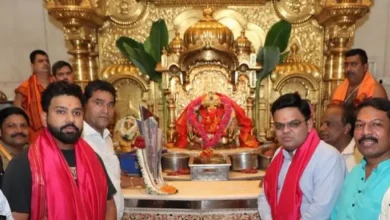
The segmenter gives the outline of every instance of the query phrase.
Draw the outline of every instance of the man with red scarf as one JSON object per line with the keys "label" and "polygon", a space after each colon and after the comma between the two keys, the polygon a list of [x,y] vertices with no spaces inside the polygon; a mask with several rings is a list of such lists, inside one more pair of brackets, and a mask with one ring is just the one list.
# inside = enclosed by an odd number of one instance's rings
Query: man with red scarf
{"label": "man with red scarf", "polygon": [[344,160],[341,154],[333,147],[320,140],[319,136],[313,127],[313,121],[309,103],[301,99],[298,94],[284,94],[272,104],[271,110],[274,121],[276,139],[282,147],[277,150],[264,178],[263,187],[263,191],[259,197],[259,210],[262,220],[324,220],[329,219],[331,212],[339,194],[346,174],[346,168]]}
{"label": "man with red scarf", "polygon": [[116,219],[116,210],[115,203],[112,197],[116,192],[107,174],[100,158],[84,140],[80,138],[83,127],[83,96],[81,88],[75,84],[60,81],[50,84],[43,93],[41,102],[43,111],[42,116],[44,128],[35,142],[30,145],[29,149],[20,154],[11,161],[4,176],[2,189],[9,202],[15,220],[38,220],[42,219],[55,220],[90,220]]}

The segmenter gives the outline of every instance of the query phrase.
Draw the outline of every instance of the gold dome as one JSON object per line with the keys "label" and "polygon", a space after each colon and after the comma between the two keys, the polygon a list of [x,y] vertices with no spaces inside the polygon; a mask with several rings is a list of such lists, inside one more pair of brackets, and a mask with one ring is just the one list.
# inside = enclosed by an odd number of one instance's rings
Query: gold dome
{"label": "gold dome", "polygon": [[206,8],[203,12],[204,17],[200,20],[194,25],[187,29],[184,35],[184,43],[185,47],[189,49],[194,46],[210,45],[213,46],[221,46],[229,48],[233,45],[234,40],[234,36],[231,30],[226,26],[222,24],[216,20],[212,17],[213,11],[211,8]]}
{"label": "gold dome", "polygon": [[274,73],[278,73],[276,74],[280,75],[299,72],[302,73],[306,73],[311,75],[316,79],[320,79],[321,77],[320,70],[317,66],[310,63],[305,62],[302,58],[302,57],[297,54],[299,48],[297,44],[293,43],[290,47],[290,55],[285,59],[283,63],[277,66],[273,72]]}
{"label": "gold dome", "polygon": [[250,54],[252,50],[252,44],[245,35],[245,31],[243,29],[241,32],[241,35],[235,40],[234,45],[235,52],[237,55],[246,54]]}
{"label": "gold dome", "polygon": [[179,54],[183,52],[185,48],[183,39],[180,38],[180,34],[177,30],[175,33],[175,38],[173,39],[172,40],[169,45],[169,49],[170,53],[172,53]]}

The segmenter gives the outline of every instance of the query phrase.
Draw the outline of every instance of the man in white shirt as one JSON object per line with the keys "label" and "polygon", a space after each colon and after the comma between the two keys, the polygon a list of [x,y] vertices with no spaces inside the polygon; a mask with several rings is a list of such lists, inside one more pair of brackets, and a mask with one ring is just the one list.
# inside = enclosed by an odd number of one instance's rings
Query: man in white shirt
{"label": "man in white shirt", "polygon": [[321,125],[319,131],[320,138],[327,143],[333,146],[338,150],[339,150],[344,157],[348,171],[351,171],[353,167],[361,161],[363,157],[359,151],[355,148],[355,142],[353,138],[354,126],[355,125],[354,110],[351,108],[346,107],[340,103],[340,104],[333,103],[328,106],[321,119]]}
{"label": "man in white shirt", "polygon": [[100,80],[96,80],[88,83],[85,88],[84,95],[86,100],[85,108],[83,137],[94,150],[102,159],[108,174],[117,192],[114,196],[115,203],[117,208],[117,218],[122,219],[124,208],[124,199],[121,191],[120,180],[121,173],[119,160],[114,150],[110,132],[107,127],[113,120],[115,112],[114,106],[115,108],[116,91],[114,87],[108,82]]}

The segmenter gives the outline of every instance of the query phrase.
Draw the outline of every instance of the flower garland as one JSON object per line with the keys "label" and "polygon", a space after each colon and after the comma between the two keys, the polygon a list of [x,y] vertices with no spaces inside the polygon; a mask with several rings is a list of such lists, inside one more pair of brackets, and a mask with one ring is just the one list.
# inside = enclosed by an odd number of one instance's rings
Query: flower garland
{"label": "flower garland", "polygon": [[220,95],[219,97],[221,101],[221,102],[224,106],[224,110],[225,112],[220,123],[216,132],[213,138],[208,138],[207,133],[202,123],[199,122],[196,113],[196,108],[201,105],[201,104],[203,97],[200,97],[196,99],[190,103],[187,109],[187,113],[188,119],[189,124],[196,128],[200,135],[203,141],[204,147],[203,145],[204,148],[217,146],[216,145],[222,136],[222,135],[230,120],[232,112],[232,107],[231,102],[228,98],[223,95]]}

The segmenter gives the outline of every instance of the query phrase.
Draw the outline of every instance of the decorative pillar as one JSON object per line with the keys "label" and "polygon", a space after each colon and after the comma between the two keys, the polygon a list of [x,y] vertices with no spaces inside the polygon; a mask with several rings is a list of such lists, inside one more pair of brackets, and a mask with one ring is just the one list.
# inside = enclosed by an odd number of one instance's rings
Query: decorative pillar
{"label": "decorative pillar", "polygon": [[346,51],[350,49],[349,43],[350,43],[354,36],[356,21],[365,16],[369,10],[372,3],[371,0],[337,0],[333,1],[326,1],[326,2],[322,10],[316,17],[319,23],[324,26],[325,32],[325,47],[324,51],[325,59],[325,65],[323,78],[324,84],[323,96],[322,100],[325,107],[327,101],[330,100],[332,92],[344,79],[344,55]]}
{"label": "decorative pillar", "polygon": [[99,8],[94,8],[89,0],[46,0],[45,2],[49,15],[64,25],[65,38],[73,47],[67,51],[73,56],[72,66],[74,70],[76,81],[80,86],[84,87],[87,82],[98,78],[97,52],[95,51],[96,39],[97,39],[96,32],[99,27],[103,25],[104,21],[104,17],[99,13],[98,15]]}
{"label": "decorative pillar", "polygon": [[168,111],[169,116],[168,117],[169,121],[168,122],[167,143],[172,143],[176,142],[176,133],[175,114],[175,102],[174,98],[172,94],[168,95],[167,94]]}

